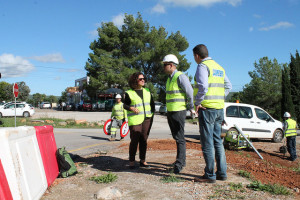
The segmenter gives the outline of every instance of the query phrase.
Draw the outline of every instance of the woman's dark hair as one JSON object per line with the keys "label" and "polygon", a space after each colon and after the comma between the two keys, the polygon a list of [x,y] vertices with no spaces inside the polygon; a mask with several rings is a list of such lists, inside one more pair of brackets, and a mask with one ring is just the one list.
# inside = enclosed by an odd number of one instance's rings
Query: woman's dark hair
{"label": "woman's dark hair", "polygon": [[199,55],[201,59],[203,59],[209,56],[208,50],[206,46],[204,44],[200,44],[196,46],[193,48],[193,53]]}
{"label": "woman's dark hair", "polygon": [[141,74],[142,75],[144,74],[140,72],[136,72],[132,74],[129,78],[129,82],[128,82],[131,89],[136,89],[138,86],[138,78]]}

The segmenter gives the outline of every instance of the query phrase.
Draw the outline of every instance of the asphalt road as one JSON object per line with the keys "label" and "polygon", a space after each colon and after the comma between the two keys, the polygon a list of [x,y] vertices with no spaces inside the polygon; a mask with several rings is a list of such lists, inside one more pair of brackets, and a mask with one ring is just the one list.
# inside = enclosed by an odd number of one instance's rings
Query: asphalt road
{"label": "asphalt road", "polygon": [[[79,155],[87,155],[91,153],[102,151],[108,151],[113,148],[122,143],[118,140],[112,142],[108,141],[109,136],[105,135],[104,131],[101,129],[76,129],[54,128],[54,132],[57,146],[58,148],[66,145],[68,152]],[[110,118],[111,112],[90,112],[68,111],[59,111],[51,109],[35,109],[36,113],[32,118],[48,117],[51,118],[72,119],[79,120],[86,120],[90,122],[105,121]],[[155,139],[172,138],[170,130],[168,125],[166,116],[155,114],[153,123],[149,137],[149,139]],[[199,138],[199,133],[198,126],[196,125],[186,123],[186,128],[185,126],[186,134],[185,132],[186,137],[195,138]],[[128,134],[125,138],[125,141],[129,141],[130,139]],[[117,135],[117,139],[119,139],[119,135]]]}
{"label": "asphalt road", "polygon": [[[76,129],[54,128],[54,132],[57,146],[58,148],[66,145],[68,152],[82,156],[97,152],[105,152],[110,150],[114,148],[123,142],[117,141],[112,142],[108,141],[109,136],[105,135],[103,129]],[[52,117],[66,119],[71,119],[80,120],[84,119],[90,122],[105,121],[110,118],[110,112],[89,112],[67,111],[45,110],[36,109],[36,114],[31,118],[48,117]],[[172,138],[170,130],[168,125],[166,116],[155,114],[154,119],[153,125],[150,132],[149,139],[159,139]],[[187,138],[200,139],[198,125],[186,123],[185,130],[185,135]],[[297,140],[297,145],[300,145],[300,138],[298,135]],[[129,141],[130,139],[128,134],[125,138],[125,141]],[[117,140],[120,137],[117,134]]]}

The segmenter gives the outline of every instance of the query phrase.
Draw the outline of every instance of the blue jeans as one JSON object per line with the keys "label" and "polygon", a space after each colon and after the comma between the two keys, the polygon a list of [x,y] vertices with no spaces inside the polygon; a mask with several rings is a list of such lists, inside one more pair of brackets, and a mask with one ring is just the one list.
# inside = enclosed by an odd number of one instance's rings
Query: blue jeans
{"label": "blue jeans", "polygon": [[296,151],[296,136],[288,136],[290,137],[286,137],[287,141],[287,145],[288,151],[290,155],[290,159],[293,160],[295,160],[297,158]]}
{"label": "blue jeans", "polygon": [[[204,157],[206,165],[204,172],[205,172],[204,177],[210,179],[216,179],[216,177],[227,177],[227,168],[225,152],[223,144],[223,140],[221,138],[221,128],[224,117],[224,113],[223,109],[212,109],[208,108],[204,110],[200,108],[198,112],[199,118],[200,138]],[[215,158],[216,160],[216,165],[217,169],[216,174],[214,169],[215,165]]]}

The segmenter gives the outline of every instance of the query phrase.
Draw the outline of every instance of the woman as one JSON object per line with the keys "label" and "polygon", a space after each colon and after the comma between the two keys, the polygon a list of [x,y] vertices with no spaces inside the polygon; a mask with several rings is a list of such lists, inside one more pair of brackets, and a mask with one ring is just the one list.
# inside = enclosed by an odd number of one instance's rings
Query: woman
{"label": "woman", "polygon": [[138,144],[139,146],[140,167],[150,168],[149,167],[145,160],[146,157],[147,143],[148,136],[152,125],[153,119],[153,114],[155,110],[154,102],[151,94],[148,88],[144,88],[145,83],[145,79],[143,73],[137,72],[130,76],[129,81],[130,90],[126,91],[125,96],[124,105],[124,109],[128,110],[127,114],[129,127],[130,131],[130,138],[131,140],[129,148],[129,161],[130,161],[129,165],[130,169],[135,169],[135,157],[137,150]]}

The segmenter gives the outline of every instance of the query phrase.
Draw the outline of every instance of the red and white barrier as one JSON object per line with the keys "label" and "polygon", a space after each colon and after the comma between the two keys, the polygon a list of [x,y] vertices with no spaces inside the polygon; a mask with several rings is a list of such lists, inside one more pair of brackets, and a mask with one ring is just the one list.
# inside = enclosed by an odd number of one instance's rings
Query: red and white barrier
{"label": "red and white barrier", "polygon": [[0,128],[0,157],[6,177],[12,196],[14,200],[37,200],[41,198],[47,188],[47,181],[44,168],[40,150],[37,139],[36,135],[36,131],[34,127],[19,127],[15,128]]}
{"label": "red and white barrier", "polygon": [[11,192],[8,184],[4,170],[2,164],[1,159],[0,161],[0,200],[13,200]]}
{"label": "red and white barrier", "polygon": [[48,187],[50,186],[57,177],[59,173],[59,170],[57,161],[56,156],[56,152],[57,148],[53,131],[53,126],[47,125],[43,126],[35,126],[36,131],[36,135],[43,163],[47,180]]}

